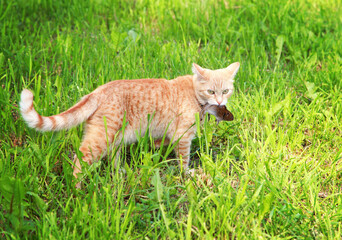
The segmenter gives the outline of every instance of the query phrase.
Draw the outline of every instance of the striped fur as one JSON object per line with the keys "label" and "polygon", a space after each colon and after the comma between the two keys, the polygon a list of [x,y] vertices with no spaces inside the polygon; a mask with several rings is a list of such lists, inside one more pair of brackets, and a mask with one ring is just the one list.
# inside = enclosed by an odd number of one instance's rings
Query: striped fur
{"label": "striped fur", "polygon": [[21,94],[20,107],[21,114],[28,125],[30,127],[40,131],[56,131],[64,129],[68,129],[72,127],[76,126],[88,119],[95,111],[98,107],[96,99],[92,98],[91,94],[84,96],[81,101],[66,111],[60,114],[47,117],[42,116],[37,113],[33,105],[33,95],[31,91],[24,89]]}
{"label": "striped fur", "polygon": [[[183,169],[187,170],[189,165],[189,158],[191,142],[195,135],[195,114],[201,112],[201,105],[209,104],[224,106],[233,92],[233,79],[239,68],[239,63],[234,63],[224,69],[212,70],[202,68],[195,63],[193,67],[194,75],[182,76],[172,80],[158,79],[118,80],[101,86],[91,93],[85,96],[75,105],[66,111],[56,115],[44,117],[38,114],[33,105],[33,94],[28,90],[23,90],[21,94],[20,107],[21,114],[29,127],[42,131],[56,131],[70,128],[86,121],[85,130],[80,149],[83,155],[82,160],[90,164],[104,156],[107,152],[108,145],[112,148],[119,147],[121,140],[128,144],[137,141],[137,131],[142,137],[147,130],[156,141],[156,145],[160,145],[162,136],[166,133],[165,144],[179,141],[175,149],[177,156],[182,159]],[[81,165],[79,159],[75,156],[74,176],[81,172]],[[128,122],[123,134],[122,130],[124,115]],[[152,120],[148,121],[147,115],[153,115]]]}

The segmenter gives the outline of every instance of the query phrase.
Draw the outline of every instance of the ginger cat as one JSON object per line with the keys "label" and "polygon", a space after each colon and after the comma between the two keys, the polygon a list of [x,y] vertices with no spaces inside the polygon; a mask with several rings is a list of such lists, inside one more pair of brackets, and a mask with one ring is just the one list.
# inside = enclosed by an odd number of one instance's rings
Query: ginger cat
{"label": "ginger cat", "polygon": [[[81,145],[79,149],[83,155],[82,160],[91,165],[93,161],[98,160],[106,154],[107,146],[116,147],[120,144],[121,140],[129,144],[136,141],[136,132],[144,135],[147,129],[148,121],[147,117],[149,113],[153,117],[149,127],[151,136],[157,140],[162,138],[166,131],[165,145],[169,143],[171,139],[175,142],[179,139],[178,145],[175,149],[177,156],[183,158],[183,170],[188,170],[190,149],[191,142],[195,135],[195,114],[200,112],[205,104],[222,106],[227,104],[227,99],[233,94],[233,79],[239,68],[240,64],[236,62],[223,69],[213,70],[203,68],[194,63],[192,68],[194,75],[182,76],[172,80],[158,79],[116,80],[103,85],[84,97],[75,105],[66,111],[56,115],[45,117],[38,114],[33,105],[33,95],[29,90],[25,89],[21,92],[20,109],[21,113],[28,126],[40,131],[57,131],[63,129],[68,129],[86,121],[85,132]],[[77,173],[81,173],[81,164],[75,153],[73,174],[77,179]],[[122,129],[124,114],[128,123],[122,137]]]}

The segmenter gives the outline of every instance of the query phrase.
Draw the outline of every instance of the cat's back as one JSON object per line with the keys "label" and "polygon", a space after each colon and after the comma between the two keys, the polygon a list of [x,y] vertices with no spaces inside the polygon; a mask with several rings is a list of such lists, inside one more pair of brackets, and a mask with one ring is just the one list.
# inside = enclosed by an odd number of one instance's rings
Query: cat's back
{"label": "cat's back", "polygon": [[114,105],[123,111],[126,111],[128,115],[143,117],[144,115],[156,112],[157,113],[168,111],[173,107],[177,101],[177,96],[176,89],[172,85],[172,80],[160,79],[137,79],[133,80],[116,80],[101,86],[93,92],[102,98],[102,107],[106,108],[111,105]]}
{"label": "cat's back", "polygon": [[163,91],[168,89],[169,85],[169,81],[165,79],[134,79],[132,80],[118,80],[112,81],[99,87],[100,88],[96,89],[97,92],[108,93],[118,92],[126,94],[141,92],[148,92],[152,90],[155,91]]}

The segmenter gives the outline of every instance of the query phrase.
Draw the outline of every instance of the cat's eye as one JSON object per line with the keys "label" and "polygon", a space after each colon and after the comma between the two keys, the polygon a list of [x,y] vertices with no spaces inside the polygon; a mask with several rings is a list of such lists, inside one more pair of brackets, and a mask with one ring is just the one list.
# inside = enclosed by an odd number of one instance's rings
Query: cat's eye
{"label": "cat's eye", "polygon": [[222,91],[222,94],[227,94],[229,91],[229,89],[226,89]]}
{"label": "cat's eye", "polygon": [[207,92],[212,95],[215,94],[215,91],[210,89],[208,89]]}

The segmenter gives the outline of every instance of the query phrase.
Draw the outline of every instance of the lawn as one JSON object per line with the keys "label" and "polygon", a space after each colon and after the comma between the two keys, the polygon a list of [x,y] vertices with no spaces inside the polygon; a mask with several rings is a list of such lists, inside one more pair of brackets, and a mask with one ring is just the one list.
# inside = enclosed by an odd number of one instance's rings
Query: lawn
{"label": "lawn", "polygon": [[[290,1],[218,0],[187,1],[181,0],[115,0],[111,1],[99,0],[0,0],[0,238],[9,239],[249,239],[342,239],[342,2],[338,0],[294,0]],[[193,61],[206,68],[223,68],[236,61],[242,63],[235,82],[235,92],[226,107],[235,115],[234,121],[217,123],[213,117],[199,128],[191,150],[192,165],[197,169],[193,176],[184,175],[178,168],[177,161],[169,148],[155,149],[149,136],[143,136],[136,145],[128,146],[121,156],[126,175],[114,168],[114,153],[85,170],[83,189],[74,189],[71,158],[80,145],[83,125],[67,131],[41,133],[28,128],[19,114],[18,104],[21,91],[25,88],[33,90],[35,107],[41,115],[59,114],[73,105],[83,96],[103,84],[116,79],[159,78],[173,79],[178,76],[190,74]]]}

